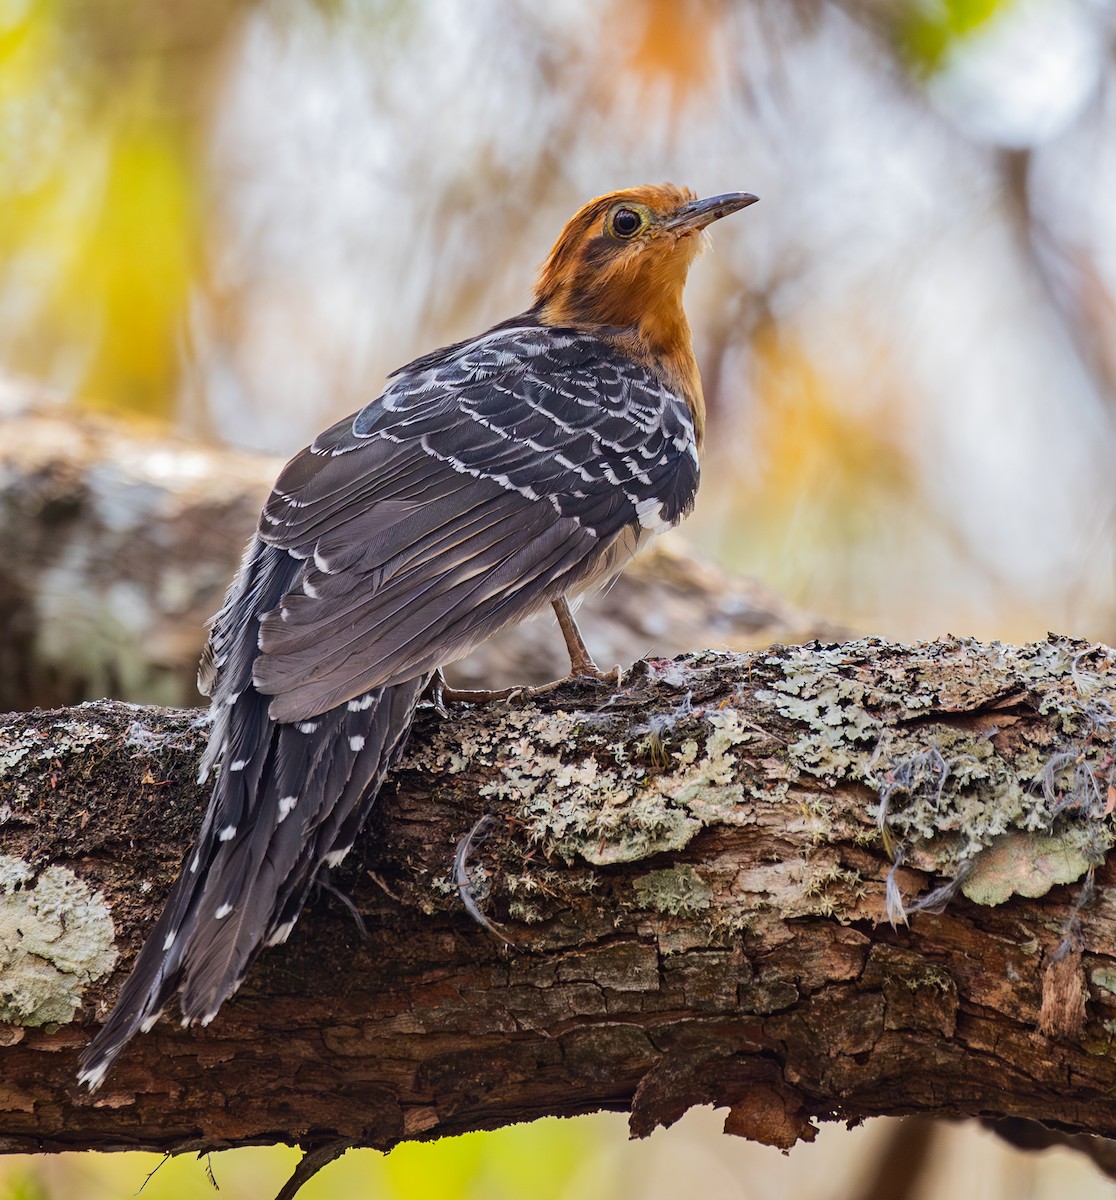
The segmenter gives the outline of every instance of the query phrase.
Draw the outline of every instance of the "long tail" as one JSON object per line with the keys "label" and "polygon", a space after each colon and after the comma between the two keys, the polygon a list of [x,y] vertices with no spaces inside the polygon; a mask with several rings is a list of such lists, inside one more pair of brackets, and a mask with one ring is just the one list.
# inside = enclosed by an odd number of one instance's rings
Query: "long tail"
{"label": "long tail", "polygon": [[146,940],[108,1020],[81,1056],[80,1080],[94,1090],[133,1035],[150,1028],[177,991],[184,1024],[209,1022],[238,987],[261,948],[286,941],[320,866],[340,863],[363,825],[386,775],[400,758],[427,676],[379,689],[299,724],[274,724],[267,715],[267,699],[250,686],[235,698],[228,720],[229,740],[205,820],[158,922]]}

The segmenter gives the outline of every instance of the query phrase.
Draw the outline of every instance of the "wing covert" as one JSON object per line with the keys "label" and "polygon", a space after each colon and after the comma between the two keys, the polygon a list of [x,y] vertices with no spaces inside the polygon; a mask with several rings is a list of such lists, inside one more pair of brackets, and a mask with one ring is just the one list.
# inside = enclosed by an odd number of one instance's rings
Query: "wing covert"
{"label": "wing covert", "polygon": [[501,330],[419,361],[393,376],[380,398],[322,435],[285,468],[262,514],[259,535],[271,554],[282,552],[297,568],[286,593],[260,617],[253,683],[271,697],[270,714],[277,721],[301,721],[381,686],[403,682],[462,656],[498,629],[622,566],[643,535],[671,526],[690,508],[698,481],[693,431],[685,404],[648,371],[595,337],[575,330],[520,327]]}

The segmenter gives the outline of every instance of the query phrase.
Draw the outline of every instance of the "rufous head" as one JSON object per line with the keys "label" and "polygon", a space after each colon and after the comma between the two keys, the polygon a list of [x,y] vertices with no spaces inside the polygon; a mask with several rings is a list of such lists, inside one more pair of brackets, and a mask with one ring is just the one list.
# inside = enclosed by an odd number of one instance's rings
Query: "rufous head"
{"label": "rufous head", "polygon": [[568,221],[541,270],[536,290],[536,308],[546,323],[636,328],[652,327],[681,310],[681,297],[690,265],[707,241],[703,231],[713,222],[756,202],[757,197],[748,193],[728,193],[700,201],[691,190],[670,184],[646,185],[603,195],[589,202]]}

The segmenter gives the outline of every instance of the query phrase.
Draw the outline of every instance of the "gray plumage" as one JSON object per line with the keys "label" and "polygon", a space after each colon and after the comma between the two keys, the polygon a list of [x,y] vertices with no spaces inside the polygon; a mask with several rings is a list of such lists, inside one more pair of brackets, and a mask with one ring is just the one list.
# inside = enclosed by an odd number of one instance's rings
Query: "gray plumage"
{"label": "gray plumage", "polygon": [[378,400],[327,431],[283,469],[213,630],[198,679],[212,701],[212,732],[202,774],[218,768],[213,794],[196,844],[104,1027],[83,1054],[81,1078],[94,1087],[135,1032],[150,1025],[177,992],[184,1023],[208,1022],[239,985],[262,946],[286,940],[321,865],[339,861],[351,847],[385,777],[400,757],[420,698],[434,669],[461,657],[502,627],[615,574],[645,536],[676,523],[691,507],[699,479],[693,426],[687,405],[649,369],[585,330],[542,327],[530,313],[474,339],[421,358],[395,374]]}

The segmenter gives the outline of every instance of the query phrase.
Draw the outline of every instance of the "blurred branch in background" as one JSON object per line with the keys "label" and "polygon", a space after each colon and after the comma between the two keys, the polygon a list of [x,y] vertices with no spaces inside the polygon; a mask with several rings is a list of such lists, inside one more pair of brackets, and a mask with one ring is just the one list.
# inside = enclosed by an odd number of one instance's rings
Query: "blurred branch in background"
{"label": "blurred branch in background", "polygon": [[1116,262],[1116,135],[1112,95],[1114,6],[1109,0],[681,0],[571,0],[539,8],[512,0],[253,4],[173,6],[10,0],[0,12],[0,363],[58,384],[83,404],[164,416],[182,430],[289,453],[331,419],[362,404],[403,360],[526,307],[531,273],[563,219],[590,193],[645,179],[675,177],[705,192],[747,185],[765,202],[695,275],[689,303],[716,425],[696,530],[706,549],[842,621],[906,637],[952,628],[1017,637],[1056,627],[1106,636],[1116,628],[1112,480]]}
{"label": "blurred branch in background", "polygon": [[[0,446],[0,606],[0,711],[74,704],[89,696],[109,695],[130,701],[184,706],[199,703],[195,680],[208,617],[218,608],[280,464],[268,456],[212,447],[138,429],[103,415],[68,413],[36,391],[0,380],[0,415],[10,435]],[[696,560],[673,534],[643,556],[610,588],[586,600],[579,617],[600,660],[626,666],[647,655],[669,656],[697,646],[744,649],[820,637],[837,638],[843,631],[787,603],[757,583],[732,577]],[[501,633],[450,670],[455,683],[473,688],[547,682],[566,670],[562,640],[549,613]]]}

